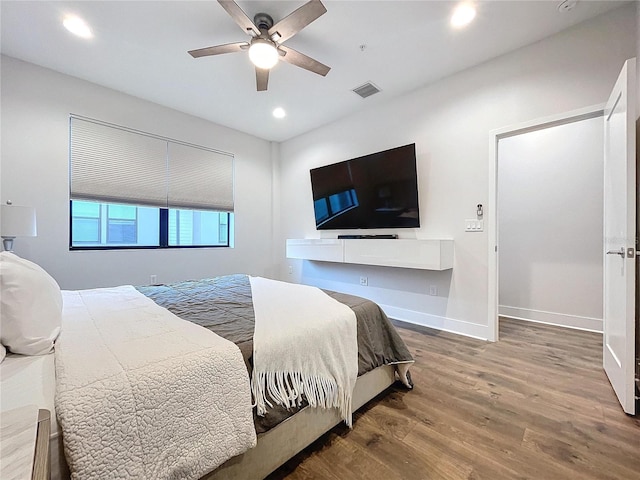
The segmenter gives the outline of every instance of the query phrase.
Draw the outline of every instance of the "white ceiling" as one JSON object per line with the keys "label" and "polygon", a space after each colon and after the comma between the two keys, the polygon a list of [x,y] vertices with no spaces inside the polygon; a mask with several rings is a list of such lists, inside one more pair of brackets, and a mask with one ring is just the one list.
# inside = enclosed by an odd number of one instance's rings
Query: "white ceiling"
{"label": "white ceiling", "polygon": [[[187,50],[220,44],[243,41],[249,39],[215,0],[185,1],[33,1],[1,0],[1,50],[3,54],[37,64],[160,104],[272,141],[283,141],[352,113],[398,96],[441,78],[529,44],[626,3],[617,1],[580,1],[570,12],[558,12],[559,1],[477,1],[477,19],[464,30],[452,30],[448,20],[456,1],[354,1],[322,0],[329,11],[284,44],[333,67],[325,78],[281,61],[271,72],[268,92],[256,92],[254,70],[245,52],[193,59]],[[258,11],[270,14],[276,23],[306,1],[239,1],[237,2],[251,19]],[[62,27],[61,20],[66,13],[74,13],[85,19],[93,29],[94,39],[86,40],[73,36]],[[350,90],[368,81],[374,82],[383,92],[363,100]],[[283,107],[288,115],[282,120],[273,119],[271,112],[277,106]]]}

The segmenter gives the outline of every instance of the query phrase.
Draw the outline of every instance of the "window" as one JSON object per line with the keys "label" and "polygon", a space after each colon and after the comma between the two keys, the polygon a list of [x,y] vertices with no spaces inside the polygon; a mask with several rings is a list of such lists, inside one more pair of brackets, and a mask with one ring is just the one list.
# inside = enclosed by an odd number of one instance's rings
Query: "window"
{"label": "window", "polygon": [[101,234],[101,230],[100,205],[86,202],[75,202],[72,206],[72,230],[74,234],[76,244],[94,244],[100,242]]}
{"label": "window", "polygon": [[71,249],[147,248],[196,247],[229,246],[229,213],[221,212],[160,208],[78,201],[71,201]]}
{"label": "window", "polygon": [[137,244],[137,207],[124,205],[107,204],[107,244],[114,244],[133,245]]}
{"label": "window", "polygon": [[91,119],[72,115],[70,121],[70,249],[145,248],[166,248],[216,246],[229,246],[234,205],[233,192],[233,155],[215,150]]}
{"label": "window", "polygon": [[228,245],[228,229],[229,225],[227,213],[219,212],[169,209],[168,232],[168,246],[191,246],[214,245],[221,244]]}

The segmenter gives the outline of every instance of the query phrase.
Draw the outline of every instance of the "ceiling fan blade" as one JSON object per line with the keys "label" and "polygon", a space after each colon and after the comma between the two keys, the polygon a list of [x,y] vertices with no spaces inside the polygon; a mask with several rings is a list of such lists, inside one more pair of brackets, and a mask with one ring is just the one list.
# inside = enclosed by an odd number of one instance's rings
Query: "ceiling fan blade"
{"label": "ceiling fan blade", "polygon": [[250,45],[246,42],[239,42],[237,43],[233,43],[215,46],[192,50],[187,52],[194,58],[197,58],[205,56],[217,55],[221,54],[238,52],[247,49]]}
{"label": "ceiling fan blade", "polygon": [[316,60],[288,47],[282,45],[278,47],[278,51],[284,52],[284,56],[279,57],[284,61],[291,64],[305,69],[325,77],[331,68],[321,63]]}
{"label": "ceiling fan blade", "polygon": [[267,90],[269,74],[269,69],[263,69],[256,67],[256,79],[257,91],[265,91]]}
{"label": "ceiling fan blade", "polygon": [[327,11],[320,0],[311,0],[271,27],[268,31],[269,37],[274,41],[281,43],[290,38],[322,15]]}
{"label": "ceiling fan blade", "polygon": [[246,33],[255,37],[260,36],[260,31],[256,25],[253,22],[233,0],[218,0],[219,3],[233,19]]}

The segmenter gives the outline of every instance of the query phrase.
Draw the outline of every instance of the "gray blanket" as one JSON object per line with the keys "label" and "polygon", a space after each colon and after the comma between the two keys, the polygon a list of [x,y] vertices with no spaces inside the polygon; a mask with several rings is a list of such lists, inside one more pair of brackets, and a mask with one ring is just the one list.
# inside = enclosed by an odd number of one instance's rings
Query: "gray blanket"
{"label": "gray blanket", "polygon": [[[240,348],[250,376],[252,368],[254,317],[250,283],[247,275],[231,275],[216,278],[161,285],[135,287],[142,293],[181,318],[198,324],[235,343]],[[379,366],[401,362],[413,361],[408,349],[383,311],[374,302],[355,296],[327,291],[328,295],[348,306],[354,311],[357,321],[358,353],[358,376]],[[256,417],[256,431],[260,433],[268,430],[296,412],[279,407],[272,409],[263,417]]]}

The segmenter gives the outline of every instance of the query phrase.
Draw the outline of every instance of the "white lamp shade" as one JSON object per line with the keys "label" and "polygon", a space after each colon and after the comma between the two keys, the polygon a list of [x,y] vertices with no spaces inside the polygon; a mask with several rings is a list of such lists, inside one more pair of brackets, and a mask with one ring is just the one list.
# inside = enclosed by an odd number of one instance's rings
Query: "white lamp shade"
{"label": "white lamp shade", "polygon": [[262,69],[271,69],[278,61],[279,55],[277,50],[273,43],[262,39],[254,39],[249,49],[249,55],[250,59],[255,66]]}
{"label": "white lamp shade", "polygon": [[1,209],[0,235],[4,237],[15,237],[22,236],[33,237],[37,236],[36,221],[36,215],[35,208],[31,207],[8,205],[2,205]]}

